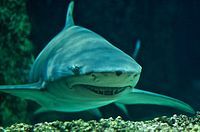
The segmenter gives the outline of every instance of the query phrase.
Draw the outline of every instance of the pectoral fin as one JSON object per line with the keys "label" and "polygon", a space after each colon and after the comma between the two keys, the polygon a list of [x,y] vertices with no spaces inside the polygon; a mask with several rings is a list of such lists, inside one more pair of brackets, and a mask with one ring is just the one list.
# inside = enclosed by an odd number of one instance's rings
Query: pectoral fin
{"label": "pectoral fin", "polygon": [[50,110],[44,107],[42,107],[38,109],[34,112],[34,115],[37,115],[43,113],[51,111]]}
{"label": "pectoral fin", "polygon": [[86,112],[90,112],[88,113],[99,119],[102,118],[102,114],[98,108],[94,109],[91,109]]}
{"label": "pectoral fin", "polygon": [[26,84],[18,85],[0,85],[0,92],[3,92],[8,93],[12,95],[17,96],[21,98],[26,99],[36,100],[36,101],[40,99],[38,99],[41,95],[41,89],[44,89],[45,85],[45,82],[39,81],[35,83]]}
{"label": "pectoral fin", "polygon": [[128,111],[125,105],[121,103],[115,103],[115,104],[120,110],[124,112],[127,117],[130,117],[128,113]]}
{"label": "pectoral fin", "polygon": [[154,93],[142,90],[136,89],[130,90],[132,91],[117,101],[117,103],[126,104],[149,104],[156,105],[167,106],[179,109],[180,110],[194,114],[195,113],[192,107],[185,103],[181,101],[167,96]]}
{"label": "pectoral fin", "polygon": [[39,90],[43,88],[44,88],[45,82],[41,81],[39,81],[37,82],[28,84],[14,85],[0,85],[0,91],[5,91],[20,90]]}

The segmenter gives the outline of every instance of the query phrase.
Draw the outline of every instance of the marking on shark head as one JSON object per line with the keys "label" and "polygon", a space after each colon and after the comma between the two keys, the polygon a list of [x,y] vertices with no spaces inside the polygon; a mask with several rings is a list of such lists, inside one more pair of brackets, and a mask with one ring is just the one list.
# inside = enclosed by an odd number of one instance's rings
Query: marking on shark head
{"label": "marking on shark head", "polygon": [[[74,2],[72,1],[69,5],[66,20],[66,24],[63,30],[51,40],[45,48],[41,52],[36,59],[32,67],[30,74],[30,83],[21,85],[6,85],[0,86],[0,91],[6,92],[19,97],[35,101],[41,105],[41,109],[36,112],[50,111],[77,112],[87,110],[95,109],[111,103],[116,103],[121,109],[127,113],[123,104],[153,104],[173,107],[190,113],[194,112],[190,106],[178,100],[162,95],[140,90],[134,88],[138,82],[142,68],[133,58],[114,46],[101,36],[86,28],[75,25],[72,16],[73,12]],[[136,51],[138,52],[138,47],[137,45]],[[134,56],[138,56],[135,53]],[[140,44],[138,40],[138,45]]]}

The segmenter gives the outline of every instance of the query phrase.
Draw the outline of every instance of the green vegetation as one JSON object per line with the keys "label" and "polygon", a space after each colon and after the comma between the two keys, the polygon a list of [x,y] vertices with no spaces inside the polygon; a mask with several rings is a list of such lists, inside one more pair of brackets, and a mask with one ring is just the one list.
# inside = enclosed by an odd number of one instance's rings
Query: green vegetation
{"label": "green vegetation", "polygon": [[[11,84],[17,84],[27,82],[28,72],[30,68],[30,64],[32,64],[33,56],[31,53],[33,50],[32,44],[28,38],[31,28],[27,14],[26,9],[26,0],[1,0],[0,3],[0,85]],[[12,123],[18,121],[24,121],[27,113],[25,112],[26,108],[26,102],[18,98],[11,96],[6,95],[2,93],[0,95],[1,99],[0,104],[0,125],[8,125],[8,123]]]}

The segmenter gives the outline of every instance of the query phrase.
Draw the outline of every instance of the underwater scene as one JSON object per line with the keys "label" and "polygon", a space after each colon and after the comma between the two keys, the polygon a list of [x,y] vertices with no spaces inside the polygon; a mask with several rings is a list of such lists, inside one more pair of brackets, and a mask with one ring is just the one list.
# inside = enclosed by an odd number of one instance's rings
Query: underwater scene
{"label": "underwater scene", "polygon": [[147,0],[61,0],[0,0],[0,131],[25,131],[29,132],[38,131],[105,131],[109,132],[122,131],[142,131],[191,131],[200,132],[200,51],[200,24],[200,16],[199,11],[200,5],[200,1],[196,0],[186,1],[188,0],[155,0],[151,1]]}

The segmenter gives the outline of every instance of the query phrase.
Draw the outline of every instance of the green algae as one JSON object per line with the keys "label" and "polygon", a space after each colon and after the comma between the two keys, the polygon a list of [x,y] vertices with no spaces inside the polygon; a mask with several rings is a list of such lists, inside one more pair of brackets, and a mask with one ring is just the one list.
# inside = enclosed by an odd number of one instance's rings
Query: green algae
{"label": "green algae", "polygon": [[124,121],[119,115],[118,117],[114,119],[111,117],[107,119],[101,119],[98,121],[95,120],[85,121],[81,119],[77,120],[69,121],[58,121],[50,122],[38,123],[34,125],[30,125],[22,123],[12,125],[9,127],[5,128],[1,127],[0,130],[5,131],[25,131],[29,132],[42,131],[58,131],[56,132],[64,131],[68,132],[69,131],[79,131],[83,132],[94,131],[98,132],[105,131],[109,132],[124,131],[122,132],[131,131],[137,131],[141,132],[150,131],[167,131],[165,132],[171,131],[175,132],[184,131],[190,131],[199,132],[200,130],[200,112],[197,112],[195,116],[193,117],[189,117],[185,115],[173,115],[172,117],[168,117],[164,116],[155,118],[153,120],[141,121]]}
{"label": "green algae", "polygon": [[[27,15],[26,8],[26,0],[1,0],[0,3],[0,85],[7,84],[19,84],[27,81],[28,73],[30,68],[30,64],[32,64],[33,56],[31,53],[33,52],[33,46],[28,38],[31,30],[31,26]],[[1,100],[0,105],[0,124],[5,125],[18,121],[25,121],[27,114],[25,111],[26,107],[26,102],[18,98],[0,93]]]}

